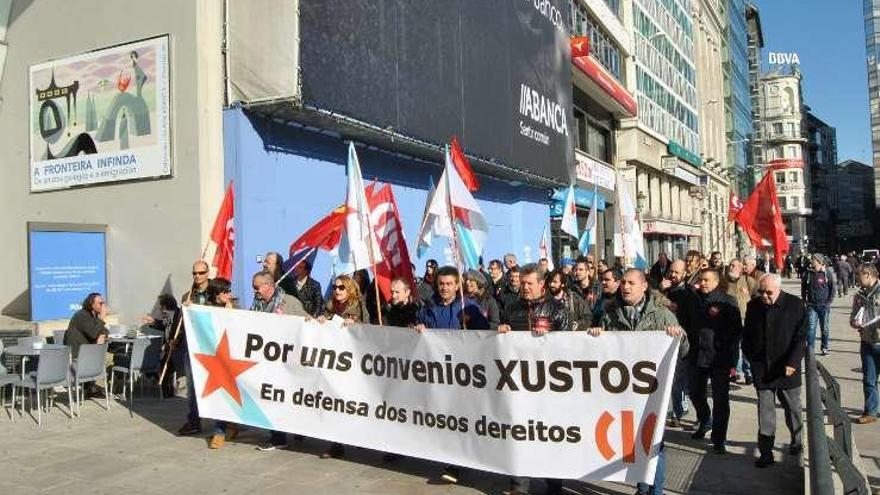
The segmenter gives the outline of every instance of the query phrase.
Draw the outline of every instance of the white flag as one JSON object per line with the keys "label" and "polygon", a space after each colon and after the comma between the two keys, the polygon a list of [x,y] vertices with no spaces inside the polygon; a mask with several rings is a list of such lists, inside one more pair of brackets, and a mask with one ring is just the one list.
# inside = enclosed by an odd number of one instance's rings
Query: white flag
{"label": "white flag", "polygon": [[548,232],[548,227],[545,225],[539,245],[539,259],[542,258],[547,260],[547,267],[550,271],[554,270],[554,264],[549,252],[550,248],[550,242]]}
{"label": "white flag", "polygon": [[594,188],[591,208],[587,218],[583,233],[579,240],[578,247],[582,254],[586,255],[589,251],[590,246],[596,245],[596,231],[598,208],[598,192],[597,188]]}
{"label": "white flag", "polygon": [[381,249],[369,222],[370,211],[366,197],[359,161],[353,143],[350,143],[349,148],[347,168],[347,193],[346,204],[347,208],[344,231],[337,251],[339,259],[339,263],[336,269],[336,274],[345,274],[352,273],[358,270],[371,267],[382,259]]}
{"label": "white flag", "polygon": [[562,218],[560,227],[562,231],[567,233],[573,237],[578,239],[578,232],[576,211],[575,194],[574,186],[570,185],[567,191],[564,202]]}
{"label": "white flag", "polygon": [[615,255],[623,256],[627,263],[631,260],[633,266],[642,269],[646,268],[647,264],[644,252],[644,241],[632,197],[629,192],[629,182],[620,174],[617,178],[617,194],[619,215],[617,225],[621,245],[615,247]]}

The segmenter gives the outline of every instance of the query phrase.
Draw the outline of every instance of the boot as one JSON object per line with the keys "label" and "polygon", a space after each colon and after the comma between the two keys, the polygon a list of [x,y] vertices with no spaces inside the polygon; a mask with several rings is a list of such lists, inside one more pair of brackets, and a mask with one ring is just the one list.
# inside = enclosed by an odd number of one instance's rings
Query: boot
{"label": "boot", "polygon": [[773,448],[775,440],[775,436],[759,435],[758,436],[758,448],[760,456],[755,462],[755,466],[761,468],[768,467],[775,462],[773,455]]}

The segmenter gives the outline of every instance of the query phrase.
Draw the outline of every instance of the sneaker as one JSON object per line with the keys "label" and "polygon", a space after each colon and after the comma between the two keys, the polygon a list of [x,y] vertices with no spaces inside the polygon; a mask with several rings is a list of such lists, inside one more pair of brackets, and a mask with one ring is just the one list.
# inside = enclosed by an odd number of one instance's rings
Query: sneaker
{"label": "sneaker", "polygon": [[823,356],[827,356],[829,354],[829,350],[827,349],[822,349],[821,351],[821,355]]}
{"label": "sneaker", "polygon": [[333,443],[330,448],[319,456],[322,459],[337,458],[341,458],[345,453],[345,449],[343,445],[337,443]]}
{"label": "sneaker", "polygon": [[191,422],[187,422],[178,430],[177,434],[180,436],[184,436],[197,434],[201,433],[202,429],[200,424]]}
{"label": "sneaker", "polygon": [[270,442],[266,443],[264,443],[257,446],[257,450],[264,451],[264,452],[273,451],[277,449],[280,449],[282,446],[274,444]]}
{"label": "sneaker", "polygon": [[695,440],[705,438],[705,435],[712,429],[711,425],[701,425],[692,433],[691,438]]}
{"label": "sneaker", "polygon": [[797,456],[801,454],[803,450],[803,445],[801,444],[791,444],[788,451],[790,455]]}
{"label": "sneaker", "polygon": [[771,466],[775,464],[775,460],[772,456],[762,456],[757,459],[754,464],[756,468],[765,468]]}
{"label": "sneaker", "polygon": [[441,476],[441,479],[451,484],[457,484],[459,477],[459,468],[451,466],[445,468]]}
{"label": "sneaker", "polygon": [[873,415],[863,415],[853,420],[854,423],[863,425],[873,423],[877,421],[877,417]]}
{"label": "sneaker", "polygon": [[726,446],[723,444],[715,444],[713,447],[713,453],[721,455],[726,454],[727,452]]}
{"label": "sneaker", "polygon": [[221,434],[214,434],[211,439],[209,446],[210,449],[218,449],[222,448],[225,442],[225,436]]}
{"label": "sneaker", "polygon": [[673,428],[680,428],[681,426],[681,421],[679,418],[673,417],[667,421],[667,426]]}

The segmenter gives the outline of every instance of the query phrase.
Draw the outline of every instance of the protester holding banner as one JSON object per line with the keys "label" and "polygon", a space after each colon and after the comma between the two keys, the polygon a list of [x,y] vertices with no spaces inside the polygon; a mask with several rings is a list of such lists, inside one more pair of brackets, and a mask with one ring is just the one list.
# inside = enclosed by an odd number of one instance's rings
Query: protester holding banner
{"label": "protester holding banner", "polygon": [[801,363],[806,351],[808,319],[804,302],[797,297],[781,291],[781,278],[776,274],[765,274],[759,281],[759,296],[748,304],[742,342],[742,350],[751,363],[755,386],[758,397],[758,448],[760,456],[755,463],[756,467],[763,468],[772,465],[775,461],[773,455],[776,426],[775,400],[777,396],[783,407],[787,426],[791,435],[790,454],[799,455],[802,449],[801,388]]}
{"label": "protester holding banner", "polygon": [[[208,290],[209,296],[209,305],[231,309],[237,309],[238,306],[234,302],[231,290],[231,282],[227,279],[218,277],[210,281]],[[232,440],[236,438],[239,432],[239,427],[235,424],[217,420],[215,423],[214,432],[209,444],[209,449],[219,449],[223,447],[226,440]]]}
{"label": "protester holding banner", "polygon": [[[545,278],[540,272],[540,266],[533,264],[527,264],[521,268],[522,285],[520,298],[506,307],[502,316],[502,323],[498,328],[498,333],[506,333],[512,331],[532,331],[539,335],[551,331],[566,331],[571,330],[571,323],[568,309],[562,302],[547,293]],[[524,494],[529,492],[530,478],[520,477],[512,477],[510,494]],[[548,488],[546,494],[562,494],[562,481],[557,479],[545,479]]]}
{"label": "protester holding banner", "polygon": [[333,284],[330,288],[332,292],[326,304],[323,316],[320,320],[327,319],[338,316],[350,323],[355,322],[359,322],[370,323],[370,317],[364,302],[360,289],[353,279],[347,275],[340,275],[335,279]]}
{"label": "protester holding banner", "polygon": [[419,310],[418,317],[419,323],[415,328],[420,331],[426,329],[489,329],[489,323],[478,304],[468,297],[460,298],[460,279],[458,270],[450,266],[445,266],[438,269],[436,282],[437,290],[435,296]]}
{"label": "protester holding banner", "polygon": [[391,301],[384,306],[383,311],[383,321],[385,325],[397,327],[414,327],[418,322],[417,315],[419,306],[411,301],[411,289],[407,280],[403,278],[394,278],[391,284]]}
{"label": "protester holding banner", "polygon": [[[178,435],[189,435],[201,433],[201,422],[198,412],[198,408],[194,392],[195,388],[192,376],[192,370],[187,345],[187,340],[185,334],[185,327],[181,324],[179,336],[170,342],[172,357],[176,370],[183,370],[186,376],[187,394],[189,409],[187,421],[178,431]],[[185,305],[192,304],[205,305],[209,303],[208,289],[210,281],[208,276],[209,266],[204,260],[197,260],[192,267],[192,278],[193,282],[191,290],[181,296],[181,302]]]}
{"label": "protester holding banner", "polygon": [[592,325],[592,314],[584,300],[575,292],[569,289],[565,282],[567,277],[560,271],[551,271],[546,277],[546,283],[550,296],[560,302],[568,309],[571,321],[572,330],[586,330]]}
{"label": "protester holding banner", "polygon": [[487,281],[485,276],[480,272],[476,270],[470,270],[464,275],[465,283],[465,294],[480,306],[483,314],[489,323],[490,330],[497,330],[500,320],[500,310],[497,302],[493,296],[487,292]]}

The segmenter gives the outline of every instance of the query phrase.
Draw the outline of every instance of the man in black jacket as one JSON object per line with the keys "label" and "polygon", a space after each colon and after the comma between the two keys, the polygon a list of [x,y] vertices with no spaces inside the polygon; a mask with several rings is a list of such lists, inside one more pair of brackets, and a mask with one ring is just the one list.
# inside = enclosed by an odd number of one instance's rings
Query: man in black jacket
{"label": "man in black jacket", "polygon": [[[520,297],[506,305],[502,312],[501,323],[498,328],[498,333],[506,333],[512,331],[531,331],[538,335],[542,335],[550,331],[567,331],[571,329],[569,312],[563,303],[547,294],[545,279],[539,272],[537,264],[527,264],[520,269],[521,282]],[[510,494],[525,494],[529,492],[530,479],[522,477],[512,477]],[[562,488],[562,481],[557,479],[545,479],[548,488],[546,494],[554,495],[563,493]]]}
{"label": "man in black jacket", "polygon": [[[691,328],[690,322],[692,314],[697,303],[697,296],[691,287],[686,283],[685,278],[687,274],[685,260],[677,259],[671,263],[667,277],[661,281],[662,294],[670,301],[670,310],[674,313],[681,328],[687,329]],[[690,370],[686,356],[680,358],[676,366],[672,389],[671,402],[672,415],[668,423],[669,427],[681,427],[681,418],[688,412],[687,401],[689,376]]]}
{"label": "man in black jacket", "polygon": [[414,328],[418,321],[417,315],[419,307],[417,304],[413,303],[411,297],[412,291],[408,281],[403,278],[397,277],[392,280],[391,285],[391,301],[383,307],[383,323],[388,326]]}
{"label": "man in black jacket", "polygon": [[781,280],[777,274],[766,274],[759,280],[759,297],[748,303],[742,341],[742,351],[750,361],[758,399],[758,418],[759,424],[758,447],[761,456],[754,464],[758,467],[766,467],[774,464],[773,451],[776,427],[775,397],[779,398],[784,410],[786,421],[791,437],[789,452],[794,455],[800,454],[802,446],[801,396],[801,363],[805,353],[808,323],[804,303],[797,297],[781,291]]}
{"label": "man in black jacket", "polygon": [[320,283],[310,277],[312,266],[309,260],[302,260],[293,270],[294,283],[290,284],[284,288],[286,293],[299,299],[307,313],[313,317],[317,317],[324,312],[324,302]]}
{"label": "man in black jacket", "polygon": [[[738,356],[738,343],[742,327],[742,321],[736,300],[719,288],[720,274],[714,269],[705,269],[699,273],[696,306],[693,312],[688,330],[691,347],[689,355],[690,369],[690,396],[697,413],[698,424],[697,429],[691,436],[695,439],[704,438],[707,432],[712,430],[711,437],[715,453],[722,454],[726,452],[726,439],[730,411],[729,402],[729,371],[736,363]],[[707,381],[711,377],[713,406],[710,410],[707,399]]]}
{"label": "man in black jacket", "polygon": [[801,296],[807,308],[809,327],[807,338],[807,344],[810,349],[814,348],[817,327],[821,332],[821,355],[827,355],[829,351],[830,327],[830,307],[835,295],[835,277],[824,256],[820,254],[814,254],[810,262],[810,269],[805,272],[801,280]]}
{"label": "man in black jacket", "polygon": [[82,303],[81,309],[76,312],[70,320],[68,328],[64,335],[64,344],[70,347],[73,358],[77,358],[79,347],[84,344],[102,343],[108,334],[108,330],[106,325],[107,307],[103,297],[100,293],[90,293]]}

